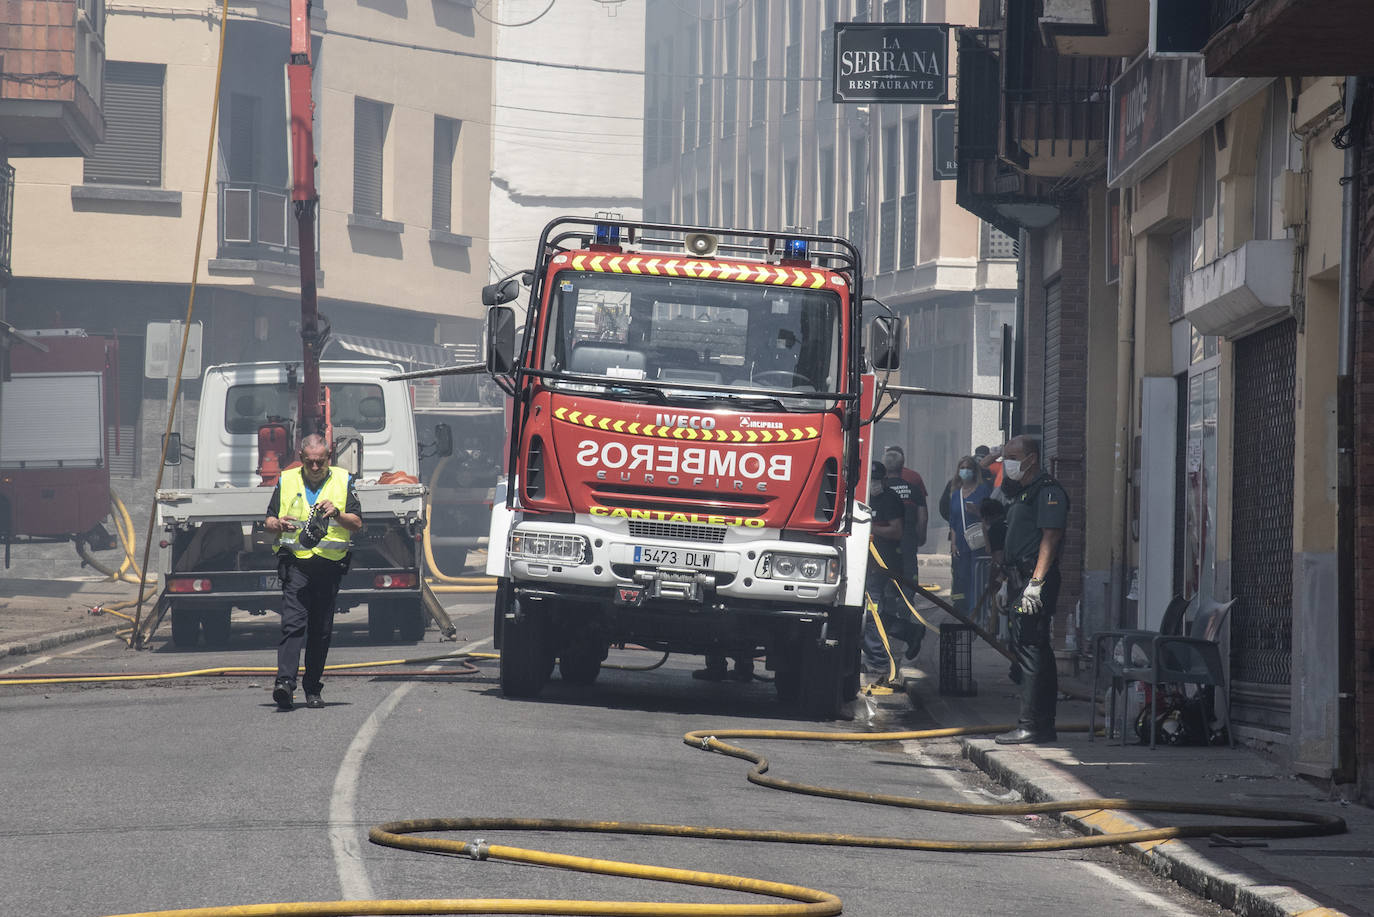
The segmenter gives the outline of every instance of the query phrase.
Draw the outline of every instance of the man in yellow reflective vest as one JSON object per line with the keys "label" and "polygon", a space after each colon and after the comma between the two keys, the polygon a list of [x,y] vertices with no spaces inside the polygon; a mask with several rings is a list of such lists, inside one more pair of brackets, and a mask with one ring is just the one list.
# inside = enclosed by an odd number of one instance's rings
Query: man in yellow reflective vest
{"label": "man in yellow reflective vest", "polygon": [[329,464],[329,446],[321,435],[307,435],[302,441],[299,464],[283,471],[267,507],[266,529],[277,534],[278,571],[283,587],[282,628],[273,698],[280,710],[291,710],[303,644],[306,653],[302,683],[308,708],[323,708],[321,679],[330,643],[337,594],[342,577],[349,567],[351,534],[362,529],[361,507],[348,471]]}

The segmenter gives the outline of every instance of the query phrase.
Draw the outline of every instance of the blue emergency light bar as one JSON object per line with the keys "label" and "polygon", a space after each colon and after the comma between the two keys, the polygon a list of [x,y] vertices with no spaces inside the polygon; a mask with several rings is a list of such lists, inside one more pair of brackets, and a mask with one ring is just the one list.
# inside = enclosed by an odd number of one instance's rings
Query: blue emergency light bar
{"label": "blue emergency light bar", "polygon": [[802,239],[788,239],[785,244],[785,258],[789,260],[809,260],[808,244],[806,240]]}
{"label": "blue emergency light bar", "polygon": [[598,224],[595,229],[595,243],[599,245],[618,245],[620,236],[620,227],[617,225]]}

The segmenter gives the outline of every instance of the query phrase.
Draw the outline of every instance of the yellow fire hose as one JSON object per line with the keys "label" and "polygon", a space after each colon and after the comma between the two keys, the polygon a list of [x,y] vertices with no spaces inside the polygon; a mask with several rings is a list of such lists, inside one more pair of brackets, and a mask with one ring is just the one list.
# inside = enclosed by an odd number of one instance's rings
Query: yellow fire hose
{"label": "yellow fire hose", "polygon": [[1034,815],[1087,814],[1101,810],[1204,815],[1252,821],[1171,826],[1062,838],[997,841],[966,841],[646,823],[560,819],[482,818],[434,818],[389,822],[370,829],[369,840],[377,845],[440,855],[491,859],[605,875],[698,886],[766,896],[791,902],[770,904],[679,903],[560,899],[401,899],[257,904],[143,912],[122,917],[339,917],[347,915],[494,914],[621,915],[628,917],[756,917],[794,917],[841,914],[842,900],[826,891],[754,878],[575,856],[488,843],[484,840],[461,841],[414,835],[461,831],[526,831],[631,835],[945,852],[1045,852],[1163,841],[1222,833],[1231,837],[1291,838],[1345,833],[1345,821],[1336,816],[1250,807],[1121,798],[1088,798],[1062,802],[991,804],[953,803],[800,783],[770,776],[766,757],[721,739],[755,739],[860,743],[889,742],[996,733],[1011,727],[999,725],[882,733],[756,730],[696,730],[682,737],[687,746],[752,762],[747,780],[757,785],[801,794],[932,812],[997,817]]}
{"label": "yellow fire hose", "polygon": [[[479,593],[488,594],[496,592],[496,581],[494,577],[482,576],[459,577],[446,574],[440,570],[434,556],[431,537],[431,525],[425,525],[422,536],[424,558],[430,574],[429,590],[438,593]],[[450,456],[445,456],[436,465],[430,477],[432,484],[436,484],[450,460]],[[425,518],[433,522],[433,486],[427,493],[425,504]]]}

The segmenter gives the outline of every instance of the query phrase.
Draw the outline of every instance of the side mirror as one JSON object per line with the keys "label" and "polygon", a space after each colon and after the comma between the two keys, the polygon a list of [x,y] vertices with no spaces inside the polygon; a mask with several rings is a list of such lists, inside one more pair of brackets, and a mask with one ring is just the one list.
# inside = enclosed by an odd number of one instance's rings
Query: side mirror
{"label": "side mirror", "polygon": [[182,461],[182,453],[181,436],[178,432],[169,434],[163,434],[164,460],[164,466],[179,466]]}
{"label": "side mirror", "polygon": [[453,452],[453,438],[451,428],[447,423],[437,423],[434,430],[435,444],[435,455],[442,457],[451,456]]}
{"label": "side mirror", "polygon": [[516,316],[513,308],[501,305],[493,305],[487,311],[487,371],[494,375],[507,375],[513,370],[516,332]]}
{"label": "side mirror", "polygon": [[897,317],[884,315],[875,318],[869,328],[868,354],[870,365],[875,369],[891,370],[900,368],[901,320]]}
{"label": "side mirror", "polygon": [[501,305],[516,300],[520,294],[520,281],[516,278],[507,278],[506,280],[484,286],[482,290],[482,304],[488,306]]}
{"label": "side mirror", "polygon": [[335,435],[333,446],[334,455],[333,464],[343,468],[355,477],[360,475],[363,468],[363,441],[361,436],[354,431],[350,430]]}

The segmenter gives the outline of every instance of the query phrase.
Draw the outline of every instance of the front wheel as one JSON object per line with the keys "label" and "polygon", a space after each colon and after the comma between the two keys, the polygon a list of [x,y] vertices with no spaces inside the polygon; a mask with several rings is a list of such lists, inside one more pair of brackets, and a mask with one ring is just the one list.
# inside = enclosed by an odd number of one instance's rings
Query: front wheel
{"label": "front wheel", "polygon": [[583,686],[591,685],[599,676],[603,655],[596,646],[576,645],[565,648],[559,655],[558,668],[563,681],[576,685]]}
{"label": "front wheel", "polygon": [[802,643],[802,672],[799,702],[803,714],[809,718],[819,720],[833,720],[840,715],[845,684],[845,675],[840,644],[836,641],[807,638]]}
{"label": "front wheel", "polygon": [[500,684],[503,695],[509,697],[534,697],[541,691],[549,670],[548,656],[545,650],[545,623],[542,615],[533,610],[522,610],[519,600],[512,600],[508,611],[501,621],[502,641],[500,660]]}

